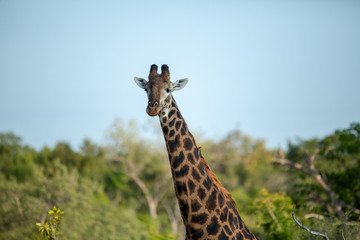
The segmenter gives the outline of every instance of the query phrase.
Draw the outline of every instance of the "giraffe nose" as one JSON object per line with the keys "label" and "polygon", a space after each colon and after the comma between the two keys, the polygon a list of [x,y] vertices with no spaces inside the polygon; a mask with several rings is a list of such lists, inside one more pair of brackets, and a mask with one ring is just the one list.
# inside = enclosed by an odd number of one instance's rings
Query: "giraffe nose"
{"label": "giraffe nose", "polygon": [[149,101],[148,104],[149,107],[157,107],[158,105],[158,101],[156,100],[151,100],[153,101]]}

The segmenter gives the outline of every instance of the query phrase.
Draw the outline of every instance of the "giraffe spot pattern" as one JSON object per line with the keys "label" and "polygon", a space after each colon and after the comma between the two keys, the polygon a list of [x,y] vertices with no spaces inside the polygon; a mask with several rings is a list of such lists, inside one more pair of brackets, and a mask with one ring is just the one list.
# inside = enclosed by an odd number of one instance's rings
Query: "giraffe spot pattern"
{"label": "giraffe spot pattern", "polygon": [[175,122],[175,118],[169,122],[169,127],[173,127]]}
{"label": "giraffe spot pattern", "polygon": [[175,132],[174,130],[171,130],[169,134],[169,136],[170,138],[174,136]]}
{"label": "giraffe spot pattern", "polygon": [[185,158],[183,152],[180,152],[179,156],[178,157],[174,157],[173,160],[172,164],[174,169],[178,168],[183,162]]}
{"label": "giraffe spot pattern", "polygon": [[197,168],[192,168],[192,176],[196,181],[200,182],[201,178],[201,177],[196,169]]}
{"label": "giraffe spot pattern", "polygon": [[191,210],[193,213],[196,212],[200,210],[202,206],[198,201],[199,200],[193,199],[191,202]]}
{"label": "giraffe spot pattern", "polygon": [[165,126],[162,128],[164,135],[167,135],[169,130],[167,126]]}
{"label": "giraffe spot pattern", "polygon": [[204,189],[200,186],[199,187],[198,191],[198,195],[200,199],[201,200],[202,200],[206,197],[206,193]]}
{"label": "giraffe spot pattern", "polygon": [[193,215],[191,221],[193,223],[197,223],[203,225],[201,224],[205,224],[208,218],[208,214],[206,213],[199,213],[201,214]]}
{"label": "giraffe spot pattern", "polygon": [[163,123],[166,123],[167,122],[167,118],[165,117],[163,117],[162,120]]}
{"label": "giraffe spot pattern", "polygon": [[224,197],[222,193],[220,192],[218,196],[218,204],[220,208],[221,206],[221,209],[224,204]]}
{"label": "giraffe spot pattern", "polygon": [[191,239],[196,240],[201,239],[203,235],[203,231],[201,230],[191,235]]}
{"label": "giraffe spot pattern", "polygon": [[219,216],[220,214],[220,210],[218,209],[216,209],[216,215]]}
{"label": "giraffe spot pattern", "polygon": [[187,158],[190,162],[190,163],[195,164],[194,158],[192,154],[190,153],[188,153]]}
{"label": "giraffe spot pattern", "polygon": [[193,192],[194,193],[196,186],[192,180],[190,178],[188,181],[188,188],[190,192],[190,196]]}
{"label": "giraffe spot pattern", "polygon": [[190,150],[192,149],[193,145],[193,143],[191,139],[190,138],[186,138],[184,141],[184,148],[189,151]]}
{"label": "giraffe spot pattern", "polygon": [[227,220],[228,214],[228,209],[229,208],[225,207],[222,212],[220,216],[220,219],[223,223],[224,222]]}
{"label": "giraffe spot pattern", "polygon": [[217,205],[216,202],[217,204],[216,198],[217,200],[217,193],[216,189],[213,189],[213,190],[209,196],[206,202],[206,208],[210,210],[214,210],[215,209]]}
{"label": "giraffe spot pattern", "polygon": [[232,231],[234,231],[234,217],[232,213],[230,211],[228,217],[228,222],[230,226]]}
{"label": "giraffe spot pattern", "polygon": [[186,133],[186,131],[184,127],[182,127],[181,130],[181,134],[183,137]]}
{"label": "giraffe spot pattern", "polygon": [[205,174],[205,170],[204,166],[202,162],[201,161],[198,165],[198,169],[201,175],[204,175]]}
{"label": "giraffe spot pattern", "polygon": [[174,114],[176,111],[175,109],[174,109],[170,111],[168,115],[168,118],[171,119],[171,118]]}
{"label": "giraffe spot pattern", "polygon": [[179,201],[179,205],[183,218],[183,219],[187,219],[188,217],[189,210],[189,206],[188,206],[187,202],[180,200]]}
{"label": "giraffe spot pattern", "polygon": [[206,179],[203,180],[203,186],[209,191],[211,188],[213,183],[210,177],[209,177],[207,174]]}
{"label": "giraffe spot pattern", "polygon": [[224,232],[223,230],[222,230],[218,238],[220,240],[228,240],[228,238]]}
{"label": "giraffe spot pattern", "polygon": [[244,237],[239,231],[236,235],[236,239],[239,240],[244,240]]}
{"label": "giraffe spot pattern", "polygon": [[178,135],[177,134],[174,140],[169,140],[168,143],[170,153],[171,153],[175,152],[178,147],[179,147],[180,143],[180,136]]}
{"label": "giraffe spot pattern", "polygon": [[218,232],[220,228],[220,226],[218,222],[216,217],[214,215],[211,219],[211,220],[210,224],[206,227],[206,229],[209,235],[216,235]]}
{"label": "giraffe spot pattern", "polygon": [[182,123],[182,121],[177,121],[175,125],[176,131],[178,131]]}
{"label": "giraffe spot pattern", "polygon": [[178,181],[176,181],[175,185],[176,191],[178,195],[182,195],[183,193],[187,193],[187,187],[185,183]]}
{"label": "giraffe spot pattern", "polygon": [[202,229],[198,229],[190,228],[191,239],[200,239],[203,235],[203,231]]}
{"label": "giraffe spot pattern", "polygon": [[187,175],[189,171],[189,166],[187,165],[183,166],[179,171],[175,171],[175,177],[180,178],[181,178]]}
{"label": "giraffe spot pattern", "polygon": [[225,224],[224,229],[229,236],[230,234],[231,236],[232,232],[228,226],[226,225]]}

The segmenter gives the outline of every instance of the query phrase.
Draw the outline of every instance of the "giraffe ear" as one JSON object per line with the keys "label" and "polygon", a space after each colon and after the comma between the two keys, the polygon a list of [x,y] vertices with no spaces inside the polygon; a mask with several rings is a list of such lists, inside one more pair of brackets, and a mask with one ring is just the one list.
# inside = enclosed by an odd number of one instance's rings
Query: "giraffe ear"
{"label": "giraffe ear", "polygon": [[177,81],[173,83],[173,89],[174,91],[179,90],[180,90],[185,87],[186,83],[187,85],[188,79],[186,78],[178,80]]}
{"label": "giraffe ear", "polygon": [[134,80],[135,82],[140,88],[145,89],[146,87],[147,82],[146,80],[142,78],[134,77]]}

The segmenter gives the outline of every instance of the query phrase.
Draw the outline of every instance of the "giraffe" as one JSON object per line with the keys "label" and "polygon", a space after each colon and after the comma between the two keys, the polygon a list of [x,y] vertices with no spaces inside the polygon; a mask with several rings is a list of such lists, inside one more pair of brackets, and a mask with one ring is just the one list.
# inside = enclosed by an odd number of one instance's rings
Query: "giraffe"
{"label": "giraffe", "polygon": [[157,74],[158,66],[154,64],[150,68],[150,72],[148,78],[149,82],[142,78],[135,77],[134,79],[137,85],[146,91],[148,98],[148,104],[146,110],[147,114],[151,116],[159,116],[160,123],[165,140],[169,158],[175,191],[182,217],[186,230],[186,235],[185,239],[240,239],[245,240],[258,239],[249,230],[241,219],[235,203],[231,196],[225,189],[215,175],[210,169],[196,144],[195,139],[188,129],[187,125],[181,114],[173,97],[172,92],[183,88],[187,83],[189,79],[181,79],[171,83],[169,69],[167,65],[162,65],[161,70],[161,74]]}

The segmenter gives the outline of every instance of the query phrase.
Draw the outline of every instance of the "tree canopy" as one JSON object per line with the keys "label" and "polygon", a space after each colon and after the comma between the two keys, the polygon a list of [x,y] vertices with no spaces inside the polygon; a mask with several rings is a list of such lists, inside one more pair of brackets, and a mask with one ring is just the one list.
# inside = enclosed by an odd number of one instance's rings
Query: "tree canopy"
{"label": "tree canopy", "polygon": [[[49,210],[56,206],[66,212],[62,215],[61,232],[61,239],[184,239],[184,231],[173,187],[171,173],[166,151],[163,143],[142,138],[135,123],[126,123],[116,120],[107,133],[106,143],[99,145],[86,138],[79,149],[75,150],[65,142],[60,142],[54,147],[44,146],[40,151],[23,144],[21,138],[13,133],[0,133],[0,239],[42,239],[36,223],[44,224]],[[299,228],[291,218],[292,207],[295,206],[296,215],[305,226],[316,226],[316,230],[322,232],[326,231],[330,239],[339,239],[343,231],[346,239],[356,239],[360,237],[360,123],[353,123],[348,128],[337,130],[326,137],[289,142],[287,150],[267,149],[263,141],[253,139],[237,130],[218,140],[197,140],[203,155],[213,171],[231,194],[237,204],[241,216],[253,232],[261,239],[317,239]]]}

